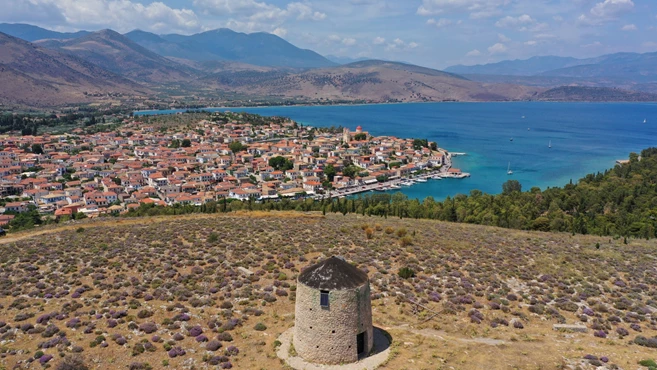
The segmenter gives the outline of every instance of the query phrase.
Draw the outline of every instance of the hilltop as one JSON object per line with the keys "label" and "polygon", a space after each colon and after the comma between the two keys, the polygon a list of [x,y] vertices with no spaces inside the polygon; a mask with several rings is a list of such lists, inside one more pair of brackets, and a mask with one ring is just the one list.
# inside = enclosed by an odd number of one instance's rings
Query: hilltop
{"label": "hilltop", "polygon": [[[386,368],[430,368],[441,366],[496,369],[545,367],[584,368],[638,368],[637,361],[654,357],[654,349],[628,343],[657,335],[655,320],[654,264],[651,258],[657,251],[656,243],[637,240],[626,245],[604,238],[535,232],[518,232],[488,227],[421,220],[277,212],[86,221],[57,228],[47,227],[31,234],[16,234],[0,240],[0,298],[1,336],[7,356],[0,361],[9,368],[32,359],[55,366],[74,354],[99,369],[145,368],[203,366],[228,362],[235,368],[279,368],[281,364],[275,355],[276,337],[294,324],[295,279],[301,270],[324,256],[341,255],[369,274],[372,290],[373,323],[391,333],[393,348]],[[561,323],[585,325],[586,333],[554,331],[553,325]],[[411,269],[416,276],[404,280],[396,273],[402,266]]]}

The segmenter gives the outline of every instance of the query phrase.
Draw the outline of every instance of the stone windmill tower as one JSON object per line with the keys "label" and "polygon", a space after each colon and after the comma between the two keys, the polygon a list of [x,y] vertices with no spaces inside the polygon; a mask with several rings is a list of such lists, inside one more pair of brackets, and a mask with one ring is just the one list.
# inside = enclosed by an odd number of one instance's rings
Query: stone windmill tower
{"label": "stone windmill tower", "polygon": [[370,290],[368,275],[339,257],[331,257],[306,269],[299,275],[296,296],[295,325],[293,343],[298,355],[307,361],[324,364],[350,363],[368,355],[373,347],[373,332]]}

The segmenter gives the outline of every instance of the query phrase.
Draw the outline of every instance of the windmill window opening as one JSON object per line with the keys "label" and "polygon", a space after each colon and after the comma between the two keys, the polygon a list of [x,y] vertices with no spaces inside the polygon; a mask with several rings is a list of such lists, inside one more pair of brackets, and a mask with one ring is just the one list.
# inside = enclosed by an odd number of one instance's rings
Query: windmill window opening
{"label": "windmill window opening", "polygon": [[321,291],[320,292],[320,306],[323,307],[329,307],[329,291],[325,291],[323,290]]}

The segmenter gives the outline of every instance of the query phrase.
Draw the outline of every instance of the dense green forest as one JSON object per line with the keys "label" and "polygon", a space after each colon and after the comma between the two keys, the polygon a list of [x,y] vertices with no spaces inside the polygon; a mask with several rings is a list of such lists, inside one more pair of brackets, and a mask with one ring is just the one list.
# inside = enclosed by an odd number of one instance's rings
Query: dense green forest
{"label": "dense green forest", "polygon": [[575,184],[568,184],[563,187],[543,190],[535,188],[525,192],[521,192],[521,184],[514,180],[509,181],[502,186],[502,193],[495,195],[486,194],[475,190],[468,195],[458,195],[438,203],[431,196],[423,200],[409,199],[401,193],[389,194],[374,194],[352,199],[338,199],[319,201],[307,200],[255,201],[242,202],[227,200],[209,203],[200,207],[186,206],[163,207],[143,206],[128,213],[127,216],[137,216],[202,212],[209,213],[242,210],[287,210],[356,213],[372,216],[410,218],[428,218],[446,221],[472,223],[518,229],[553,231],[628,237],[652,238],[656,236],[657,216],[657,147],[643,150],[641,155],[631,154],[629,163],[617,166],[603,173],[589,174]]}

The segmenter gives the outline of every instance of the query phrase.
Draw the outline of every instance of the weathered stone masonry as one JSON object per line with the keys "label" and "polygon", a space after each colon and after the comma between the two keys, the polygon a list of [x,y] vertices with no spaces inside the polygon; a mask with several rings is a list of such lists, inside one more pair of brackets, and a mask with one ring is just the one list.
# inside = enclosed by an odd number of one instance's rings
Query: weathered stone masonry
{"label": "weathered stone masonry", "polygon": [[[359,359],[357,335],[365,332],[363,350],[360,355],[367,355],[373,347],[373,334],[369,280],[367,274],[339,258],[333,257],[309,268],[299,275],[297,290],[295,320],[294,347],[298,354],[307,361],[326,364],[334,364],[355,362]],[[328,307],[322,307],[320,300],[321,291],[329,291]]]}

